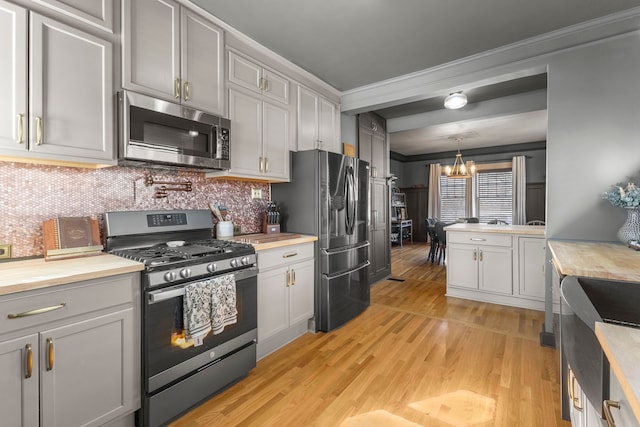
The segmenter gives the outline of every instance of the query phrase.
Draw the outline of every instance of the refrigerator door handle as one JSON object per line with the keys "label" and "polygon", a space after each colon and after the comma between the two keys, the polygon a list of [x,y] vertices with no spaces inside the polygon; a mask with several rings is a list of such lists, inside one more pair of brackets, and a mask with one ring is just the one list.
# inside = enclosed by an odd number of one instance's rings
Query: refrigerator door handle
{"label": "refrigerator door handle", "polygon": [[343,252],[354,251],[352,250],[358,249],[369,246],[370,242],[369,241],[365,241],[365,242],[361,244],[356,246],[352,246],[344,247],[333,249],[321,249],[323,253],[328,255],[333,254],[335,254]]}
{"label": "refrigerator door handle", "polygon": [[358,271],[369,266],[370,262],[367,260],[366,262],[350,270],[333,275],[326,275],[327,279],[329,279],[329,280],[344,276]]}
{"label": "refrigerator door handle", "polygon": [[353,168],[349,167],[346,173],[347,195],[347,199],[346,230],[347,234],[352,235],[354,230],[355,222],[356,199],[355,188],[355,180],[354,175]]}

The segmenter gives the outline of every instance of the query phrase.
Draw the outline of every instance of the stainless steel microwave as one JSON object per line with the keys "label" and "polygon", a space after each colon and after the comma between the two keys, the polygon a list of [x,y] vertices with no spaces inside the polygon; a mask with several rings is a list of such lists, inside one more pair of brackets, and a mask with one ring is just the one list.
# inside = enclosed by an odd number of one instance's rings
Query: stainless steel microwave
{"label": "stainless steel microwave", "polygon": [[208,171],[230,169],[230,121],[214,115],[177,104],[127,91],[118,92],[119,122],[119,137],[118,158],[121,165],[156,167],[183,167]]}

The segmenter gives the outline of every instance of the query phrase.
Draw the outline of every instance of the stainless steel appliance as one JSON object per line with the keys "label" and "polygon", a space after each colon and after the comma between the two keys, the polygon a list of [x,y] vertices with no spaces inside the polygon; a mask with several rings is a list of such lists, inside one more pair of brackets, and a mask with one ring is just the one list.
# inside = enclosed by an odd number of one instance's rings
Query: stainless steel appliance
{"label": "stainless steel appliance", "polygon": [[230,169],[230,121],[211,114],[162,100],[127,91],[123,91],[118,93],[119,116],[119,164],[151,167],[159,165],[209,170]]}
{"label": "stainless steel appliance", "polygon": [[[186,210],[182,211],[145,211],[109,212],[105,214],[106,248],[110,253],[145,263],[145,269],[142,274],[142,408],[138,415],[138,425],[147,426],[163,425],[208,397],[244,377],[256,364],[257,314],[257,277],[256,254],[251,245],[223,240],[211,239],[213,223],[209,210]],[[220,334],[208,333],[200,346],[189,345],[182,336],[184,326],[182,322],[183,298],[186,285],[228,274],[234,274],[236,287],[237,323],[226,326]]]}
{"label": "stainless steel appliance", "polygon": [[369,264],[368,245],[368,163],[348,156],[319,150],[310,150],[291,153],[291,182],[272,185],[272,199],[279,205],[284,231],[319,236],[316,243],[315,316],[315,330],[329,331],[344,324],[369,307],[370,297],[367,270]]}

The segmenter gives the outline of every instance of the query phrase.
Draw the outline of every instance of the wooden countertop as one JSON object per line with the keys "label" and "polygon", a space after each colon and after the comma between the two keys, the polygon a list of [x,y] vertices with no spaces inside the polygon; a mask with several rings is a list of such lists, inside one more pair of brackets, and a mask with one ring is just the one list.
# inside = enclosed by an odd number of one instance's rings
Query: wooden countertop
{"label": "wooden countertop", "polygon": [[252,244],[257,252],[258,251],[282,247],[303,243],[312,242],[318,240],[316,236],[296,234],[294,233],[287,233],[267,234],[259,233],[257,234],[252,234],[248,235],[236,236],[232,239],[235,241]]}
{"label": "wooden countertop", "polygon": [[640,350],[640,330],[633,328],[596,322],[596,335],[613,371],[618,379],[628,403],[636,417],[640,422],[640,362],[639,352]]}
{"label": "wooden countertop", "polygon": [[446,231],[480,232],[487,233],[517,234],[524,235],[538,236],[545,237],[545,226],[521,225],[510,225],[488,224],[458,223],[445,227]]}
{"label": "wooden countertop", "polygon": [[619,243],[601,242],[569,241],[549,240],[548,244],[555,264],[560,274],[625,281],[640,282],[640,252],[629,248]]}
{"label": "wooden countertop", "polygon": [[0,263],[0,296],[8,294],[70,283],[80,281],[94,279],[143,270],[144,264],[109,254],[102,254],[96,256],[50,261],[46,261],[42,258]]}

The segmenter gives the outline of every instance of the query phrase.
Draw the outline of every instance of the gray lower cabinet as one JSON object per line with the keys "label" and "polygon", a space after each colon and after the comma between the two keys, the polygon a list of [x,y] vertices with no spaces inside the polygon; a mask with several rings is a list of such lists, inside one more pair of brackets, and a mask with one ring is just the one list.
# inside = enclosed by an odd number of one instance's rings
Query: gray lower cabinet
{"label": "gray lower cabinet", "polygon": [[370,214],[369,241],[370,239],[369,259],[371,264],[369,268],[369,282],[372,284],[390,275],[391,271],[390,243],[389,208],[389,193],[386,180],[382,179],[370,178],[370,203],[371,207]]}
{"label": "gray lower cabinet", "polygon": [[3,415],[3,425],[18,426],[99,426],[130,415],[140,407],[140,386],[139,273],[122,275],[58,286],[39,291],[29,291],[0,297],[0,317],[4,320],[0,329],[0,377],[4,386],[0,389],[0,411]]}
{"label": "gray lower cabinet", "polygon": [[314,243],[310,242],[295,245],[258,251],[258,264],[260,271],[258,278],[258,334],[257,355],[259,359],[267,355],[308,331],[308,321],[314,316],[314,282],[315,278]]}
{"label": "gray lower cabinet", "polygon": [[640,423],[636,417],[626,397],[619,379],[618,378],[613,370],[610,370],[610,400],[603,402],[606,411],[609,411],[609,414],[612,420],[615,424],[614,425],[626,427],[640,427]]}

